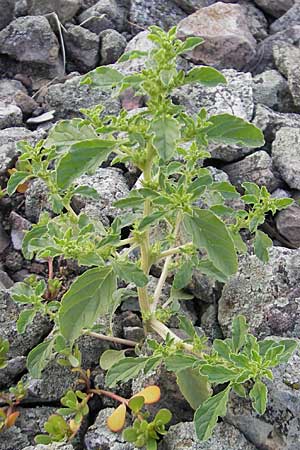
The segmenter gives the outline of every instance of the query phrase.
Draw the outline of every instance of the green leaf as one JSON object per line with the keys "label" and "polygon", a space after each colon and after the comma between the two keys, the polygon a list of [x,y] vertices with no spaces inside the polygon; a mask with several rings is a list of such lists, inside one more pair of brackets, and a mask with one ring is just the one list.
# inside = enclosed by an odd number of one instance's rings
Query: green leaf
{"label": "green leaf", "polygon": [[197,358],[187,355],[180,354],[178,355],[173,355],[165,358],[165,364],[168,371],[174,372],[176,373],[183,370],[183,369],[192,368],[197,361]]}
{"label": "green leaf", "polygon": [[109,89],[113,87],[117,84],[121,82],[124,76],[118,71],[114,69],[109,67],[101,66],[90,72],[82,78],[81,84],[85,84],[92,85],[92,87],[95,87],[103,89]]}
{"label": "green leaf", "polygon": [[128,261],[114,260],[112,264],[115,272],[120,279],[120,280],[124,280],[128,282],[132,282],[138,287],[144,287],[148,282],[148,277],[144,273],[135,263]]}
{"label": "green leaf", "polygon": [[207,377],[200,374],[198,369],[188,368],[177,372],[177,383],[179,387],[181,392],[192,408],[195,410],[206,400],[211,396],[212,392]]}
{"label": "green leaf", "polygon": [[47,226],[45,225],[34,225],[31,230],[27,231],[23,239],[22,246],[22,252],[25,258],[29,260],[33,258],[34,254],[34,249],[31,245],[31,240],[40,238],[46,234],[47,232]]}
{"label": "green leaf", "polygon": [[272,239],[270,239],[268,235],[263,232],[259,230],[257,230],[255,234],[254,247],[255,254],[262,262],[267,263],[269,260],[269,254],[268,250],[273,244]]}
{"label": "green leaf", "polygon": [[290,198],[278,198],[280,199],[275,199],[273,200],[277,210],[281,210],[286,208],[294,203],[294,200]]}
{"label": "green leaf", "polygon": [[196,411],[194,417],[194,421],[197,438],[201,441],[207,441],[211,436],[213,430],[217,423],[219,417],[223,417],[226,413],[226,408],[229,394],[230,390],[230,384],[226,389],[215,395],[207,399]]}
{"label": "green leaf", "polygon": [[103,352],[100,358],[100,363],[99,361],[100,367],[104,370],[108,370],[117,362],[124,358],[125,358],[125,352],[124,350],[118,351],[120,350],[114,350],[110,349]]}
{"label": "green leaf", "polygon": [[115,386],[119,381],[125,382],[130,380],[139,374],[141,370],[143,370],[145,365],[147,361],[147,358],[143,358],[139,357],[137,358],[131,357],[123,359],[118,362],[111,367],[107,373],[106,378],[106,384],[111,388]]}
{"label": "green leaf", "polygon": [[210,125],[205,130],[208,140],[214,142],[232,145],[235,144],[242,146],[253,147],[261,147],[264,143],[264,139],[262,131],[253,125],[238,117],[228,114],[222,114],[209,117]]}
{"label": "green leaf", "polygon": [[125,52],[118,60],[117,62],[119,63],[124,62],[135,59],[144,57],[148,55],[148,52],[137,50],[133,50],[131,51]]}
{"label": "green leaf", "polygon": [[27,357],[27,367],[30,374],[33,378],[41,378],[41,374],[43,369],[44,369],[51,357],[54,344],[54,339],[50,339],[41,343],[31,350]]}
{"label": "green leaf", "polygon": [[99,316],[108,312],[111,303],[113,299],[113,294],[116,289],[116,278],[111,267],[99,267],[88,270],[82,275],[78,277],[67,292],[63,296],[59,313],[59,322],[60,332],[66,340],[72,342],[79,337],[83,328],[91,328]]}
{"label": "green leaf", "polygon": [[101,197],[100,196],[96,189],[93,188],[88,186],[77,186],[74,191],[74,195],[80,195],[84,197],[93,198],[91,199],[97,200]]}
{"label": "green leaf", "polygon": [[132,398],[129,401],[128,405],[131,410],[136,414],[137,413],[141,410],[144,405],[145,402],[144,397],[140,396],[136,396]]}
{"label": "green leaf", "polygon": [[139,232],[140,231],[143,231],[149,226],[157,222],[163,217],[165,216],[165,211],[156,211],[150,215],[143,218],[140,223],[138,227]]}
{"label": "green leaf", "polygon": [[31,178],[32,178],[33,175],[27,172],[17,171],[12,174],[9,179],[7,185],[7,192],[10,196],[11,195],[16,191],[19,185],[24,183]]}
{"label": "green leaf", "polygon": [[235,379],[237,375],[236,371],[233,370],[225,367],[225,366],[215,364],[213,365],[209,364],[205,364],[201,366],[201,374],[202,374],[207,377],[209,382],[212,383],[221,384]]}
{"label": "green leaf", "polygon": [[119,208],[140,208],[144,203],[144,198],[140,196],[132,194],[127,197],[123,199],[121,199],[113,203],[113,206]]}
{"label": "green leaf", "polygon": [[85,140],[72,145],[68,153],[63,156],[58,165],[56,173],[57,175],[57,183],[59,187],[63,189],[68,187],[74,180],[83,174],[91,170],[96,170],[97,167],[106,160],[109,155],[116,144],[115,141],[96,139],[92,139],[88,140]]}
{"label": "green leaf", "polygon": [[30,308],[31,309],[26,309],[22,311],[21,312],[17,321],[17,330],[19,334],[20,334],[24,333],[28,325],[31,324],[34,318],[36,313],[35,310]]}
{"label": "green leaf", "polygon": [[230,235],[224,223],[214,214],[208,210],[196,209],[195,207],[193,216],[185,215],[184,218],[184,225],[188,234],[190,234],[195,245],[199,248],[205,248],[211,261],[216,268],[226,275],[231,275],[237,271],[237,257],[234,245]]}
{"label": "green leaf", "polygon": [[153,144],[162,160],[166,161],[171,159],[175,153],[176,149],[176,142],[180,137],[179,124],[174,118],[170,117],[163,116],[163,117],[155,119],[151,124],[150,128],[150,132],[154,133],[153,140]]}
{"label": "green leaf", "polygon": [[171,421],[172,417],[172,412],[165,408],[161,408],[157,413],[155,417],[155,421],[159,421],[163,424],[165,425],[169,423]]}
{"label": "green leaf", "polygon": [[65,151],[70,148],[74,144],[80,142],[84,140],[88,140],[97,138],[97,133],[91,125],[86,125],[82,119],[74,119],[70,120],[64,120],[59,122],[52,127],[46,140],[44,144],[45,148],[49,148],[54,145],[55,145],[58,151]]}
{"label": "green leaf", "polygon": [[263,415],[266,410],[267,400],[267,388],[265,384],[260,380],[257,380],[254,385],[249,394],[250,398],[251,398],[253,407],[257,413],[261,415],[262,413]]}
{"label": "green leaf", "polygon": [[197,265],[197,269],[202,273],[208,276],[213,279],[220,281],[221,283],[225,283],[228,279],[228,276],[227,276],[213,265],[212,262],[206,259],[204,259],[199,261]]}
{"label": "green leaf", "polygon": [[172,285],[174,289],[181,289],[187,286],[187,285],[190,281],[192,277],[193,271],[193,265],[191,261],[185,261],[177,270],[173,281],[173,285]]}
{"label": "green leaf", "polygon": [[232,330],[232,345],[234,352],[238,352],[244,344],[245,343],[245,339],[248,332],[248,327],[245,316],[239,315],[241,316],[238,316],[233,319]]}
{"label": "green leaf", "polygon": [[199,37],[188,37],[184,42],[177,53],[178,54],[186,53],[193,50],[195,48],[204,42],[204,39]]}
{"label": "green leaf", "polygon": [[201,66],[203,67],[196,67],[189,71],[187,75],[184,80],[184,84],[199,83],[205,86],[210,87],[214,87],[220,84],[226,84],[227,82],[226,78],[217,70],[211,67]]}

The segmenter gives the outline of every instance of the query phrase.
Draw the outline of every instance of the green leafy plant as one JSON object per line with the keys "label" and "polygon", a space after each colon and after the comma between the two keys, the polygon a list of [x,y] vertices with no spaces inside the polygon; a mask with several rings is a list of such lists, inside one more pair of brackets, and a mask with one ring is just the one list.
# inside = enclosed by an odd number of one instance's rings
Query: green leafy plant
{"label": "green leafy plant", "polygon": [[21,402],[27,395],[27,386],[23,384],[20,380],[15,387],[11,387],[8,392],[0,392],[0,400],[5,406],[0,408],[0,431],[5,430],[3,429],[11,428],[15,423],[20,414],[16,409]]}
{"label": "green leafy plant", "polygon": [[[259,228],[268,213],[273,213],[290,205],[293,200],[272,198],[265,187],[260,188],[252,183],[243,183],[244,195],[240,195],[230,182],[215,181],[211,171],[202,162],[210,158],[210,144],[221,144],[258,147],[264,144],[263,133],[252,124],[229,114],[208,115],[204,108],[194,116],[188,115],[183,108],[172,101],[172,90],[194,82],[210,88],[227,82],[223,74],[210,67],[196,67],[187,72],[177,69],[177,58],[204,42],[199,38],[188,38],[183,42],[176,38],[176,27],[166,32],[153,25],[147,35],[155,47],[148,52],[133,51],[122,56],[119,63],[143,56],[146,65],[140,73],[125,75],[113,67],[99,67],[83,77],[82,83],[94,88],[112,90],[116,96],[129,87],[147,99],[147,107],[130,114],[122,110],[118,116],[105,116],[102,106],[82,111],[84,118],[61,121],[54,126],[47,139],[34,146],[24,143],[19,144],[20,156],[15,171],[8,180],[7,193],[11,195],[23,184],[37,177],[46,184],[53,213],[42,213],[39,222],[27,232],[23,242],[23,254],[29,259],[35,257],[49,260],[49,278],[47,282],[31,279],[17,285],[11,293],[16,301],[30,305],[29,311],[24,309],[18,322],[19,331],[23,331],[37,312],[50,317],[54,327],[48,338],[29,353],[26,364],[32,376],[39,377],[48,360],[57,355],[59,362],[79,372],[87,387],[87,394],[68,392],[63,399],[64,412],[75,416],[70,424],[60,415],[52,416],[46,424],[47,437],[38,438],[39,443],[71,439],[88,410],[89,395],[108,395],[121,403],[110,422],[115,431],[122,428],[113,424],[115,418],[118,425],[125,419],[127,404],[136,417],[133,426],[124,432],[124,437],[138,447],[146,445],[149,450],[154,449],[171,416],[162,409],[150,423],[140,411],[146,400],[131,399],[129,403],[106,391],[92,391],[88,381],[89,377],[81,368],[81,356],[75,341],[85,333],[135,349],[136,356],[126,356],[126,351],[103,353],[100,363],[107,372],[106,384],[112,388],[135,377],[141,372],[145,374],[164,363],[167,370],[175,372],[180,389],[195,410],[195,426],[199,440],[209,439],[219,416],[224,416],[230,391],[249,396],[256,411],[261,414],[266,408],[267,390],[263,380],[272,378],[271,368],[287,360],[297,346],[294,340],[273,341],[268,339],[260,342],[249,332],[243,316],[233,319],[232,339],[215,340],[211,348],[184,315],[179,317],[186,339],[179,338],[167,325],[169,317],[179,314],[180,300],[189,298],[183,290],[189,283],[195,269],[223,283],[238,270],[238,254],[247,250],[240,233],[244,229],[254,234],[254,249],[256,256],[266,263],[271,240]],[[132,164],[141,172],[140,186],[114,205],[125,212],[107,227],[72,209],[72,198],[76,195],[97,198],[97,191],[77,184],[80,175],[93,172],[113,153],[113,163]],[[150,354],[142,354],[137,343],[96,332],[93,325],[100,316],[108,314],[111,322],[118,307],[126,295],[126,288],[118,289],[118,280],[135,285]],[[53,282],[53,261],[62,256],[67,259],[75,259],[85,270],[57,302],[60,285]],[[150,270],[161,263],[162,269],[155,291],[152,295],[148,286]],[[173,279],[170,299],[163,303],[160,295],[167,279]],[[245,208],[234,209],[229,201],[240,198]],[[154,332],[163,339],[163,343],[147,337]],[[213,396],[214,388],[220,383],[224,388]],[[121,233],[129,227],[131,233],[126,237]],[[191,378],[195,389],[190,389]]]}

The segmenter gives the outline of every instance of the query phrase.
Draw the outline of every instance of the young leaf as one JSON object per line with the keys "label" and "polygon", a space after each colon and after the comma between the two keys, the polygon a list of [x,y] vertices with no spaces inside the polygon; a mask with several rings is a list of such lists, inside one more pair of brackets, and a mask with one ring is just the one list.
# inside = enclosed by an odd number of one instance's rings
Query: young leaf
{"label": "young leaf", "polygon": [[201,67],[196,67],[189,71],[184,80],[184,84],[199,83],[205,86],[210,87],[214,87],[220,84],[226,84],[227,82],[226,78],[219,71],[215,69],[210,67],[203,66]]}
{"label": "young leaf", "polygon": [[107,425],[110,430],[114,432],[118,432],[122,430],[125,424],[126,414],[126,406],[123,402],[122,404],[118,406],[112,414],[108,417],[107,421]]}
{"label": "young leaf", "polygon": [[114,259],[113,263],[113,268],[115,272],[120,279],[128,282],[132,282],[138,287],[144,287],[148,281],[148,277],[144,273],[135,263],[129,261],[115,260]]}
{"label": "young leaf", "polygon": [[239,315],[241,316],[238,316],[233,319],[232,330],[232,345],[234,352],[238,352],[244,344],[245,343],[245,339],[248,332],[248,327],[245,316]]}
{"label": "young leaf", "polygon": [[193,50],[195,48],[204,42],[204,39],[199,37],[188,37],[180,48],[178,52],[178,54],[186,53]]}
{"label": "young leaf", "polygon": [[144,397],[140,396],[134,396],[129,400],[128,405],[129,407],[135,414],[139,412],[144,405],[145,401],[144,402]]}
{"label": "young leaf", "polygon": [[30,374],[33,378],[40,378],[43,370],[47,364],[52,354],[54,343],[54,338],[43,342],[39,344],[34,348],[30,352],[27,357],[27,367]]}
{"label": "young leaf", "polygon": [[43,236],[47,233],[47,226],[45,225],[34,225],[31,229],[25,233],[22,244],[22,252],[25,258],[30,260],[31,259],[32,259],[34,255],[34,251],[31,245],[31,241],[35,239],[41,238]]}
{"label": "young leaf", "polygon": [[166,161],[172,158],[175,153],[176,147],[176,143],[180,136],[179,125],[177,121],[173,118],[164,116],[156,119],[151,123],[150,130],[154,135],[153,138],[153,144],[162,160]]}
{"label": "young leaf", "polygon": [[197,358],[196,358],[192,356],[182,354],[176,355],[177,354],[170,356],[166,357],[164,361],[166,366],[167,370],[172,372],[176,372],[176,373],[180,371],[188,368],[192,368],[197,361]]}
{"label": "young leaf", "polygon": [[54,127],[50,129],[48,137],[44,143],[45,148],[49,148],[54,145],[55,145],[59,152],[65,151],[69,149],[72,145],[78,142],[85,140],[96,139],[97,137],[97,133],[91,125],[86,125],[82,119],[73,119],[71,120],[63,120],[56,123]]}
{"label": "young leaf", "polygon": [[214,428],[217,423],[219,417],[223,417],[226,413],[226,408],[229,394],[230,390],[230,384],[226,389],[215,395],[207,399],[196,411],[194,417],[194,421],[197,438],[201,441],[207,441],[211,436]]}
{"label": "young leaf", "polygon": [[230,381],[234,380],[237,376],[237,372],[224,366],[215,364],[213,365],[209,364],[205,364],[201,366],[201,374],[202,374],[207,377],[209,382],[212,383],[221,384]]}
{"label": "young leaf", "polygon": [[116,363],[121,360],[125,358],[125,352],[124,350],[118,351],[120,350],[115,350],[109,349],[102,353],[99,364],[100,364],[100,367],[104,370],[108,370]]}
{"label": "young leaf", "polygon": [[106,378],[106,383],[109,387],[113,387],[120,381],[124,382],[128,381],[136,376],[144,367],[148,358],[140,358],[129,357],[124,359],[123,359],[112,366],[107,373]]}
{"label": "young leaf", "polygon": [[99,316],[108,312],[110,304],[112,300],[113,293],[116,289],[116,278],[111,267],[99,267],[88,270],[82,275],[77,278],[63,297],[59,314],[59,322],[60,332],[66,340],[72,342],[79,337],[83,328],[90,328]]}
{"label": "young leaf", "polygon": [[82,78],[81,84],[88,84],[98,88],[105,89],[109,89],[121,82],[124,76],[119,72],[111,67],[101,66],[90,72]]}
{"label": "young leaf", "polygon": [[262,262],[267,263],[269,259],[269,254],[268,250],[273,244],[272,239],[269,238],[268,235],[263,232],[259,230],[257,230],[255,234],[254,247],[255,254]]}
{"label": "young leaf", "polygon": [[97,200],[101,197],[100,196],[96,189],[93,188],[88,186],[77,186],[74,191],[74,195],[79,195]]}
{"label": "young leaf", "polygon": [[172,285],[174,289],[182,289],[187,286],[192,277],[193,269],[193,265],[191,261],[186,261],[178,268],[173,281],[173,285]]}
{"label": "young leaf", "polygon": [[118,59],[118,63],[124,62],[135,59],[144,57],[148,55],[148,52],[137,50],[134,50],[123,53],[123,55]]}
{"label": "young leaf", "polygon": [[137,397],[143,397],[144,399],[144,403],[147,404],[152,404],[157,402],[160,400],[161,392],[159,387],[155,385],[151,386],[149,386],[145,388],[133,396],[132,398]]}
{"label": "young leaf", "polygon": [[17,190],[18,186],[24,183],[30,179],[31,177],[32,179],[32,174],[28,173],[29,172],[16,171],[11,175],[7,184],[7,192],[10,196],[11,195]]}
{"label": "young leaf", "polygon": [[156,211],[150,215],[143,218],[140,223],[138,227],[139,232],[140,231],[144,231],[144,229],[160,220],[165,215],[165,211]]}
{"label": "young leaf", "polygon": [[188,368],[177,372],[177,383],[179,387],[181,392],[192,408],[195,410],[206,400],[212,395],[212,391],[208,382],[207,377],[200,374],[198,369]]}
{"label": "young leaf", "polygon": [[251,390],[249,395],[252,401],[253,408],[254,408],[257,413],[261,415],[262,413],[263,415],[266,410],[267,398],[267,388],[265,384],[260,380],[257,380]]}
{"label": "young leaf", "polygon": [[28,325],[32,322],[34,318],[36,313],[35,310],[30,308],[31,309],[26,309],[22,311],[21,312],[17,321],[17,330],[20,334],[24,333]]}

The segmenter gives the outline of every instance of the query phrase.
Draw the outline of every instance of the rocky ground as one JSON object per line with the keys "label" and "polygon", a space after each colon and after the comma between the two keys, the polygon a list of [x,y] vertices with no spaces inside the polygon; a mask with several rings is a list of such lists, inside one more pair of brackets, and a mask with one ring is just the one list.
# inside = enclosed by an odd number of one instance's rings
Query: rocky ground
{"label": "rocky ground", "polygon": [[[225,147],[213,149],[213,158],[206,164],[213,166],[216,179],[228,179],[239,188],[242,181],[252,181],[267,186],[274,196],[300,198],[300,0],[236,0],[219,2],[206,0],[0,0],[0,185],[5,188],[9,168],[13,168],[17,157],[16,143],[24,139],[34,142],[46,136],[50,127],[59,119],[77,117],[81,108],[103,104],[107,113],[117,114],[122,107],[130,110],[144,106],[144,100],[127,91],[119,98],[111,98],[109,93],[79,85],[80,75],[100,65],[114,64],[125,49],[147,49],[146,28],[154,23],[166,29],[178,23],[180,36],[203,36],[206,43],[180,62],[186,68],[199,64],[210,64],[223,71],[228,80],[228,86],[206,89],[197,85],[183,87],[174,92],[174,99],[192,113],[204,105],[210,113],[230,112],[253,122],[263,130],[266,142],[264,147],[253,150]],[[43,424],[59,404],[59,399],[69,386],[75,387],[76,375],[52,361],[39,380],[30,378],[26,372],[25,361],[27,353],[49,333],[51,326],[47,321],[37,321],[21,336],[15,331],[19,308],[9,297],[7,290],[16,282],[33,273],[43,276],[48,269],[42,261],[25,261],[20,251],[24,231],[37,221],[40,211],[48,206],[42,183],[34,181],[26,192],[0,200],[0,336],[8,338],[11,344],[8,367],[0,372],[0,389],[7,389],[21,379],[29,383],[28,395],[21,408],[21,414],[14,427],[0,434],[0,450],[109,450],[131,450],[132,446],[123,442],[120,436],[109,432],[104,424],[113,403],[109,399],[94,404],[84,430],[74,445],[34,446],[34,436],[43,429]],[[263,266],[253,255],[241,257],[239,271],[225,287],[212,283],[196,272],[188,289],[196,298],[187,311],[191,319],[211,337],[226,336],[233,316],[239,312],[246,316],[255,335],[259,337],[273,336],[300,337],[300,206],[296,203],[267,221],[265,231],[275,240],[269,263]],[[232,396],[227,416],[218,426],[213,438],[206,443],[198,443],[191,424],[192,412],[174,386],[174,380],[160,372],[155,378],[162,388],[163,404],[174,412],[173,425],[160,450],[300,450],[300,354],[295,354],[289,363],[276,369],[274,382],[269,384],[269,406],[264,416],[255,415],[247,402]],[[80,205],[90,215],[99,217],[107,225],[119,212],[112,205],[113,201],[126,195],[137,179],[137,174],[127,169],[105,166],[87,180],[101,195],[101,201],[89,201]],[[136,303],[126,302],[116,316],[116,334],[122,337],[138,339],[143,333]],[[93,383],[101,385],[105,376],[97,365],[101,353],[109,346],[86,336],[80,340],[80,347],[84,352],[84,366],[92,368]],[[116,66],[127,73],[140,69],[142,62],[130,61]],[[125,394],[138,389],[145,380],[137,380],[131,385],[122,386],[120,390]],[[62,268],[65,277],[73,277],[77,269],[67,265]]]}

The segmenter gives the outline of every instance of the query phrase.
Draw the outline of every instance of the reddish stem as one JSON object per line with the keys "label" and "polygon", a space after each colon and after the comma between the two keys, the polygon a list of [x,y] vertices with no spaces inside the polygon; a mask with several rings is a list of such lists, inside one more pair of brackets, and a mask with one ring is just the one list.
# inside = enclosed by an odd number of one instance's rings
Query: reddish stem
{"label": "reddish stem", "polygon": [[99,395],[103,395],[124,404],[128,407],[128,400],[118,395],[111,392],[100,389],[91,389],[90,393],[91,392],[95,393]]}

